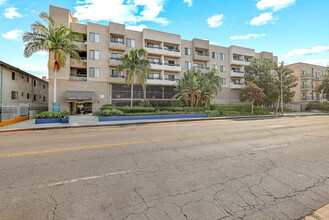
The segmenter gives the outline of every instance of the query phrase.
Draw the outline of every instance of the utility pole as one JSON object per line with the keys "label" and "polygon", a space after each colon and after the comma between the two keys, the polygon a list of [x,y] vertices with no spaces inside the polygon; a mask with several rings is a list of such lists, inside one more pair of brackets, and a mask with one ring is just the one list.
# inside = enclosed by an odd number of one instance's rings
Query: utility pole
{"label": "utility pole", "polygon": [[281,82],[281,112],[282,116],[284,114],[283,107],[283,75],[284,71],[283,67],[284,63],[282,60],[281,65],[281,71],[280,76],[281,80],[280,78]]}

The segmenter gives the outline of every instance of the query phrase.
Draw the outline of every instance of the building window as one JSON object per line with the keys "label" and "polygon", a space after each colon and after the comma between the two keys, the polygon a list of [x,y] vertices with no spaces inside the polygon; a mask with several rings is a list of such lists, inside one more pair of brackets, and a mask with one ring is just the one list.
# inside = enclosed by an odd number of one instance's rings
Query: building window
{"label": "building window", "polygon": [[100,74],[100,69],[98,68],[94,68],[90,67],[89,70],[89,77],[99,78]]}
{"label": "building window", "polygon": [[191,56],[191,48],[185,48],[185,55],[190,56]]}
{"label": "building window", "polygon": [[18,99],[18,92],[16,91],[12,91],[11,94],[11,99],[16,100]]}
{"label": "building window", "polygon": [[30,78],[28,76],[27,78],[27,82],[29,83],[30,82]]}
{"label": "building window", "polygon": [[124,39],[121,37],[116,37],[112,36],[110,41],[113,43],[125,44],[124,43]]}
{"label": "building window", "polygon": [[191,69],[192,67],[192,62],[188,61],[185,61],[185,69]]}
{"label": "building window", "polygon": [[118,60],[122,60],[124,55],[119,53],[112,53],[111,55],[111,59]]}
{"label": "building window", "polygon": [[35,86],[37,86],[37,81],[35,79],[33,82],[34,87]]}
{"label": "building window", "polygon": [[165,80],[174,81],[175,78],[174,75],[169,74],[165,74],[164,76]]}
{"label": "building window", "polygon": [[33,101],[38,101],[38,96],[36,95],[33,96]]}
{"label": "building window", "polygon": [[212,52],[212,59],[216,59],[217,61],[218,57],[218,53],[216,52]]}
{"label": "building window", "polygon": [[43,89],[46,89],[46,84],[43,84]]}
{"label": "building window", "polygon": [[127,38],[126,41],[126,46],[129,48],[135,48],[136,47],[135,43],[135,39],[133,39]]}
{"label": "building window", "polygon": [[29,93],[27,93],[27,99],[31,99],[31,94]]}
{"label": "building window", "polygon": [[89,35],[89,41],[92,42],[99,43],[100,41],[100,34],[90,32]]}
{"label": "building window", "polygon": [[221,82],[221,85],[226,85],[226,78],[220,78]]}
{"label": "building window", "polygon": [[46,98],[47,97],[43,96],[43,102],[46,102]]}
{"label": "building window", "polygon": [[23,93],[22,91],[21,96],[24,97],[24,92]]}
{"label": "building window", "polygon": [[158,73],[149,73],[148,75],[148,79],[156,79],[160,80],[161,78],[160,79],[160,74]]}
{"label": "building window", "polygon": [[225,54],[224,53],[220,53],[220,60],[225,60]]}
{"label": "building window", "polygon": [[22,74],[21,78],[24,79],[24,76]]}
{"label": "building window", "polygon": [[12,80],[17,80],[17,74],[14,72],[12,72]]}
{"label": "building window", "polygon": [[90,60],[100,60],[100,52],[96,50],[90,50],[90,55],[89,53],[90,57]]}
{"label": "building window", "polygon": [[218,65],[217,64],[213,64],[212,67],[212,69],[218,70]]}
{"label": "building window", "polygon": [[220,65],[220,72],[225,73],[226,71],[226,66]]}

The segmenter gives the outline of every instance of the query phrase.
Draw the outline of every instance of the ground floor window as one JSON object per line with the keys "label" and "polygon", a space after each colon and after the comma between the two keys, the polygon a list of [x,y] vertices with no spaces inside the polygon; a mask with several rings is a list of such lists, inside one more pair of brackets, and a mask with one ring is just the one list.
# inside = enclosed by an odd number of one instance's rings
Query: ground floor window
{"label": "ground floor window", "polygon": [[85,114],[92,113],[92,102],[70,102],[70,113],[74,115],[79,114]]}
{"label": "ground floor window", "polygon": [[[131,87],[130,85],[118,84],[113,84],[112,87],[112,98],[115,99],[127,99],[131,98]],[[136,99],[142,99],[144,98],[142,86],[138,85],[134,85],[133,87],[134,93],[133,98]]]}

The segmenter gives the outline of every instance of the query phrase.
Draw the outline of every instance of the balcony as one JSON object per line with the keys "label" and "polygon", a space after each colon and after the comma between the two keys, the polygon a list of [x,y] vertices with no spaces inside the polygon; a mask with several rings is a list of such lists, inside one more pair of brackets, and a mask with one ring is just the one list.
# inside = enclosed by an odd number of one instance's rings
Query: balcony
{"label": "balcony", "polygon": [[73,43],[78,47],[80,51],[87,51],[87,46],[86,41],[83,41],[79,42],[81,41],[77,41]]}
{"label": "balcony", "polygon": [[245,72],[243,71],[232,70],[230,73],[230,76],[233,77],[238,77],[243,78],[245,74]]}
{"label": "balcony", "polygon": [[313,77],[311,73],[307,73],[303,74],[303,72],[300,76],[302,77],[300,78],[313,78]]}
{"label": "balcony", "polygon": [[163,69],[166,71],[181,72],[181,68],[180,64],[177,64],[165,63]]}
{"label": "balcony", "polygon": [[233,56],[231,64],[232,65],[246,66],[250,64],[250,63],[251,62],[246,59],[238,58],[234,58]]}
{"label": "balcony", "polygon": [[162,52],[162,54],[166,56],[177,57],[181,57],[181,53],[179,49],[177,48],[169,48],[165,46]]}
{"label": "balcony", "polygon": [[72,58],[70,60],[70,66],[73,68],[87,68],[87,61],[85,57],[81,57],[80,60],[81,61],[76,60]]}
{"label": "balcony", "polygon": [[170,85],[172,86],[177,85],[178,81],[178,79],[174,79],[160,78],[148,77],[146,83],[149,85]]}
{"label": "balcony", "polygon": [[162,64],[162,62],[150,62],[149,60],[149,63],[151,67],[152,70],[163,70],[164,68]]}
{"label": "balcony", "polygon": [[310,96],[301,96],[301,100],[304,101],[314,101],[315,100],[314,97]]}
{"label": "balcony", "polygon": [[311,85],[301,85],[301,90],[312,90],[315,88]]}
{"label": "balcony", "polygon": [[159,54],[163,55],[163,48],[159,46],[147,45],[145,45],[144,49],[150,54]]}
{"label": "balcony", "polygon": [[111,40],[109,44],[109,49],[118,50],[125,51],[126,47],[123,41],[119,41]]}
{"label": "balcony", "polygon": [[209,61],[210,59],[209,55],[208,53],[195,51],[193,59],[195,60],[204,61]]}
{"label": "balcony", "polygon": [[109,66],[117,66],[122,64],[122,58],[118,57],[110,57],[109,62]]}
{"label": "balcony", "polygon": [[233,89],[243,89],[245,85],[244,83],[231,83],[230,88]]}
{"label": "balcony", "polygon": [[124,75],[116,74],[111,74],[110,77],[109,81],[113,83],[126,83],[125,77]]}
{"label": "balcony", "polygon": [[323,76],[319,75],[317,76],[315,76],[314,79],[315,81],[319,81],[323,80]]}
{"label": "balcony", "polygon": [[77,81],[87,81],[87,75],[86,73],[82,74],[82,73],[79,74],[73,73],[70,74],[70,79],[68,80]]}

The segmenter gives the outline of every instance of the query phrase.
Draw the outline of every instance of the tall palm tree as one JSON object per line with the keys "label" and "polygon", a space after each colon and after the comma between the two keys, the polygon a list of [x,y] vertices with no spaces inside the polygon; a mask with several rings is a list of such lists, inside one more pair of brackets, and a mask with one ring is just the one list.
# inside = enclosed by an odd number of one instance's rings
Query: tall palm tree
{"label": "tall palm tree", "polygon": [[120,72],[124,70],[126,70],[126,76],[127,84],[132,86],[131,87],[131,106],[133,106],[133,82],[136,76],[139,80],[143,88],[144,91],[145,89],[147,76],[150,70],[150,65],[148,60],[143,58],[147,56],[147,54],[146,50],[142,49],[133,49],[128,52],[128,54],[124,55],[122,60],[122,64],[117,66],[117,71]]}
{"label": "tall palm tree", "polygon": [[32,32],[26,32],[23,37],[23,41],[26,43],[24,51],[24,56],[28,58],[37,52],[41,51],[45,51],[49,52],[48,70],[49,72],[54,71],[54,93],[53,102],[56,103],[57,99],[56,89],[57,73],[61,68],[65,66],[67,55],[77,60],[81,60],[78,51],[79,51],[78,47],[72,41],[83,41],[83,35],[72,32],[72,29],[68,28],[64,25],[56,26],[54,20],[46,13],[42,12],[39,15],[42,20],[46,22],[47,26],[43,25],[41,22],[37,21],[31,25]]}

